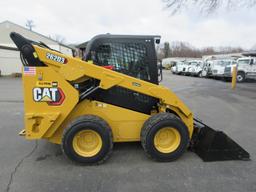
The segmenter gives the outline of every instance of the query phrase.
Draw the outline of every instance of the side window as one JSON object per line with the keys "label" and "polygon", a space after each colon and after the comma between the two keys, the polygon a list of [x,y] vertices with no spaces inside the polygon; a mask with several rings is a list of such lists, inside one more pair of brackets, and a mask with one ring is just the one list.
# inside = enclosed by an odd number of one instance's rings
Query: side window
{"label": "side window", "polygon": [[113,66],[113,70],[129,75],[143,80],[150,81],[149,68],[149,64],[146,58],[147,58],[147,50],[145,45],[141,43],[103,43],[96,48],[95,53],[96,51],[95,56],[96,62],[98,65],[105,66]]}

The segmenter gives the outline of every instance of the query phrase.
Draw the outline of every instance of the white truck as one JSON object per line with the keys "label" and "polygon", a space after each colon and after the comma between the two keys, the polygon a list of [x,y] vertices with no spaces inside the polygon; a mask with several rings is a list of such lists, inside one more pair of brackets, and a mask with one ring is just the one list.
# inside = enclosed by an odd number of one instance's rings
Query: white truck
{"label": "white truck", "polygon": [[171,68],[171,72],[174,74],[176,74],[177,68],[177,64],[179,63],[175,63]]}
{"label": "white truck", "polygon": [[[256,81],[256,57],[242,57],[237,60],[237,82],[243,82],[247,79],[255,79]],[[230,78],[232,77],[233,69],[233,64],[229,65],[228,64],[225,68],[224,77],[226,78]]]}
{"label": "white truck", "polygon": [[199,60],[194,60],[196,61],[191,61],[189,62],[190,64],[188,68],[188,74],[192,76],[196,76],[201,77],[202,75],[203,66],[203,62]]}
{"label": "white truck", "polygon": [[208,60],[204,62],[202,72],[202,77],[210,77],[212,74],[212,67],[213,63],[210,59],[210,61]]}
{"label": "white truck", "polygon": [[212,69],[212,77],[217,79],[218,78],[225,78],[224,75],[226,67],[227,66],[236,65],[236,61],[231,59],[222,59],[218,60],[214,60],[213,62]]}
{"label": "white truck", "polygon": [[188,70],[190,66],[190,63],[186,61],[183,63],[184,64],[180,66],[180,70],[181,70],[180,74],[185,75],[189,75],[189,71]]}
{"label": "white truck", "polygon": [[180,75],[182,73],[185,63],[182,61],[178,62],[176,64],[176,66],[175,66],[171,69],[174,74],[176,74]]}

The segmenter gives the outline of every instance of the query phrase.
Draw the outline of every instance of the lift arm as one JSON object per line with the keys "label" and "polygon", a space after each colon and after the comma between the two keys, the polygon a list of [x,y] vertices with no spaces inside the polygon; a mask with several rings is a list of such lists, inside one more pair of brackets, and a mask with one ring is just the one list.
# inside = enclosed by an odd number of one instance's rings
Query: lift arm
{"label": "lift arm", "polygon": [[[160,108],[169,108],[179,114],[182,114],[180,118],[184,119],[189,129],[189,133],[193,133],[193,114],[185,104],[170,90],[163,86],[154,84],[120,73],[98,66],[89,61],[83,61],[80,59],[71,57],[55,51],[44,48],[34,45],[36,53],[36,57],[45,64],[50,67],[51,67],[65,79],[71,82],[75,82],[80,80],[84,78],[92,78],[100,80],[99,88],[104,89],[109,89],[114,86],[119,86],[140,93],[160,99]],[[55,57],[56,58],[63,62],[56,61]]]}

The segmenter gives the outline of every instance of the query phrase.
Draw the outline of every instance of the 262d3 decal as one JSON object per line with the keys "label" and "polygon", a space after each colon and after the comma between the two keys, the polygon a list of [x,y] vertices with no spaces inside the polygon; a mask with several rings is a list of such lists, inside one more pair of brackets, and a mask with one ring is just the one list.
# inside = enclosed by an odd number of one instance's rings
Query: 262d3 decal
{"label": "262d3 decal", "polygon": [[40,82],[36,84],[42,86],[36,87],[33,90],[33,98],[35,102],[45,102],[50,105],[61,105],[65,99],[65,95],[61,88],[58,87],[58,83],[56,82]]}
{"label": "262d3 decal", "polygon": [[59,63],[66,64],[67,63],[67,59],[53,54],[51,53],[47,53],[46,56],[46,58],[57,62]]}

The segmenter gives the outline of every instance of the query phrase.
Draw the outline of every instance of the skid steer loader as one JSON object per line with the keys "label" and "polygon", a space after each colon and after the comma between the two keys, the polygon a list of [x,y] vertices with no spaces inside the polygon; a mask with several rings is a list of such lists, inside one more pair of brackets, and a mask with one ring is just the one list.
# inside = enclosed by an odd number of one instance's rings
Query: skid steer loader
{"label": "skid steer loader", "polygon": [[155,43],[160,43],[160,36],[148,36],[100,35],[93,38],[87,45],[84,58],[80,59],[65,55],[58,51],[52,49],[43,43],[29,40],[13,31],[10,36],[20,51],[23,68],[24,103],[25,113],[24,117],[25,129],[19,133],[29,139],[46,139],[53,143],[60,144],[65,155],[73,161],[84,164],[99,164],[108,158],[113,148],[113,142],[131,142],[140,141],[144,150],[148,156],[155,160],[164,162],[176,160],[189,148],[196,153],[205,161],[234,160],[249,160],[249,154],[223,132],[214,130],[193,117],[193,113],[172,91],[160,85],[158,80],[159,76],[155,47]]}

